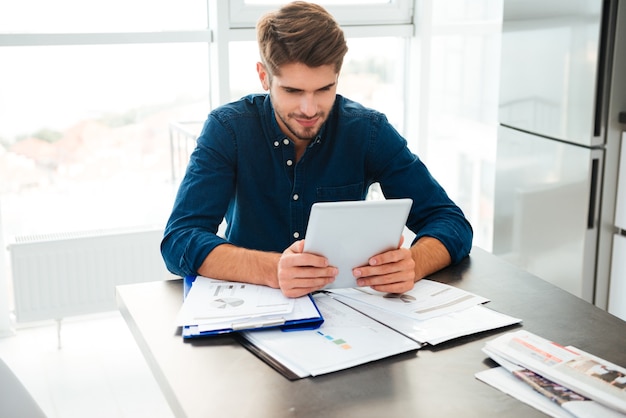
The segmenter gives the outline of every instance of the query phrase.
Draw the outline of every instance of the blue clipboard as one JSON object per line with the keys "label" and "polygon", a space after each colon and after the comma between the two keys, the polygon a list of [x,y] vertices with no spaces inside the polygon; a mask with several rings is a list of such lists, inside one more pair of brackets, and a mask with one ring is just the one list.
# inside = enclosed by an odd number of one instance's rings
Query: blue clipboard
{"label": "blue clipboard", "polygon": [[[278,322],[258,323],[247,327],[231,328],[227,328],[208,331],[199,331],[198,325],[182,326],[182,335],[183,339],[191,339],[210,336],[233,333],[240,331],[247,331],[263,329],[278,328],[284,331],[309,330],[319,328],[324,321],[323,317],[314,301],[313,295],[307,295],[316,310],[317,316],[306,318],[301,318]],[[186,297],[193,284],[197,276],[186,276],[183,280],[183,297]]]}

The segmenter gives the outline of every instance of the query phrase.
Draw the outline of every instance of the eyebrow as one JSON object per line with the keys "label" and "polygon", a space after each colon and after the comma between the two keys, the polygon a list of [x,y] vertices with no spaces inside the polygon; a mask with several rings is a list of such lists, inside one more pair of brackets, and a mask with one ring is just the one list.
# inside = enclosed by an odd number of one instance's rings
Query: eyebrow
{"label": "eyebrow", "polygon": [[[336,82],[333,82],[329,84],[321,87],[315,90],[315,91],[319,91],[328,89],[336,85]],[[302,89],[293,87],[285,86],[281,86],[281,88],[285,90],[300,91],[305,91]]]}

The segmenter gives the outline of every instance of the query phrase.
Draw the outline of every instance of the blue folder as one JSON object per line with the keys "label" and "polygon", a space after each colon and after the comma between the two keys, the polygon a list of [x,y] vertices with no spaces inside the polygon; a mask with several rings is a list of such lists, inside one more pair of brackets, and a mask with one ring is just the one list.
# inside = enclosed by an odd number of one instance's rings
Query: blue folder
{"label": "blue folder", "polygon": [[[184,339],[190,339],[230,333],[241,331],[246,331],[263,329],[278,328],[284,331],[307,330],[316,329],[320,327],[324,321],[323,317],[316,305],[313,296],[308,294],[308,297],[315,308],[317,316],[279,321],[273,320],[265,322],[261,320],[247,326],[234,328],[229,328],[207,331],[200,331],[197,325],[182,326],[182,335]],[[183,296],[186,297],[193,284],[197,276],[188,276],[183,279]]]}

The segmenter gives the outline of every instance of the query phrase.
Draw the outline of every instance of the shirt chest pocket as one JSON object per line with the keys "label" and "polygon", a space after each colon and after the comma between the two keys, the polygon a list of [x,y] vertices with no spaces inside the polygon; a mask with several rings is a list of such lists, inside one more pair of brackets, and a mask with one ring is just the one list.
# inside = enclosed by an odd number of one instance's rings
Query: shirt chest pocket
{"label": "shirt chest pocket", "polygon": [[366,190],[363,182],[341,186],[319,187],[317,189],[317,201],[334,201],[357,200],[361,200],[365,198]]}

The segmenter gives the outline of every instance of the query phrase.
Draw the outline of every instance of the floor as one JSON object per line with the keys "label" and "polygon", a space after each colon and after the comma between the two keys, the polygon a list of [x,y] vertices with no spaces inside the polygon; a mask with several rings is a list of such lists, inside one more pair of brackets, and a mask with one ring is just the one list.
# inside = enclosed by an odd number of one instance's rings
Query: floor
{"label": "floor", "polygon": [[49,418],[98,418],[133,417],[168,418],[173,416],[125,322],[117,311],[102,314],[64,319],[61,328],[60,348],[55,321],[25,327],[20,325],[12,335],[0,338],[0,356],[22,382]]}

